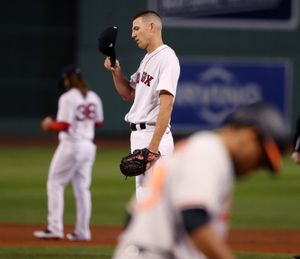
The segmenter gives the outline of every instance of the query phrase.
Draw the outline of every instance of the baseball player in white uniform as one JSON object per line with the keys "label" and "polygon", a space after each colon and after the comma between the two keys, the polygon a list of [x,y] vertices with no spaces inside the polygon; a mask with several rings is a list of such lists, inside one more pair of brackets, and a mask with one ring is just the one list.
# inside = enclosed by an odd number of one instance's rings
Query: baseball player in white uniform
{"label": "baseball player in white uniform", "polygon": [[203,132],[197,133],[178,145],[174,155],[163,161],[158,162],[148,182],[150,190],[148,195],[143,201],[138,203],[132,202],[131,207],[132,219],[124,232],[121,236],[113,258],[120,259],[199,259],[209,258],[230,259],[234,257],[226,244],[225,239],[228,232],[228,227],[232,197],[232,191],[235,177],[247,174],[254,170],[265,166],[275,171],[279,171],[281,158],[289,144],[289,132],[284,121],[279,113],[271,106],[259,103],[247,106],[236,111],[230,117],[226,126],[215,132]]}
{"label": "baseball player in white uniform", "polygon": [[34,236],[38,238],[49,239],[61,239],[64,235],[63,222],[64,200],[64,189],[69,182],[72,182],[73,190],[76,203],[76,222],[74,232],[70,233],[65,236],[70,240],[90,240],[91,236],[89,224],[91,213],[91,195],[89,190],[91,182],[92,167],[95,159],[96,151],[96,147],[93,142],[95,131],[95,127],[100,127],[103,122],[103,111],[101,99],[96,93],[88,89],[87,85],[79,69],[72,65],[64,68],[62,76],[62,83],[67,91],[59,98],[57,118],[54,121],[51,117],[47,117],[43,120],[41,125],[44,131],[55,131],[59,132],[59,144],[52,159],[50,166],[47,184],[48,204],[48,225],[46,230],[35,231]]}
{"label": "baseball player in white uniform", "polygon": [[[127,101],[134,100],[132,107],[125,117],[125,121],[130,123],[131,133],[130,139],[131,143],[131,152],[137,149],[147,148],[152,152],[156,153],[160,152],[163,157],[172,153],[174,148],[173,138],[170,128],[170,120],[180,72],[180,67],[178,59],[174,51],[168,46],[163,43],[161,32],[162,32],[162,24],[160,16],[156,12],[150,11],[145,11],[138,14],[133,18],[132,29],[132,37],[136,42],[139,48],[146,49],[147,53],[141,62],[137,72],[132,75],[129,81],[123,74],[118,59],[115,66],[111,68],[111,63],[109,58],[105,59],[104,66],[111,71],[116,89],[123,99]],[[145,175],[136,176],[136,196],[137,200],[141,200],[147,192],[144,186],[145,177],[149,174],[146,171]]]}

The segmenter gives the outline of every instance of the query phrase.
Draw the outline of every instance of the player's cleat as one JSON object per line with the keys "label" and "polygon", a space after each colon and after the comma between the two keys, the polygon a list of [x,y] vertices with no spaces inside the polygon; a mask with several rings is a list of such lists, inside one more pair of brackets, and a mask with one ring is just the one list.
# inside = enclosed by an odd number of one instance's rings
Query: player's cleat
{"label": "player's cleat", "polygon": [[51,230],[45,229],[47,230],[42,230],[34,231],[33,233],[34,237],[42,239],[61,239],[64,237],[61,235],[59,235],[50,231]]}
{"label": "player's cleat", "polygon": [[81,237],[75,233],[74,232],[72,233],[68,233],[66,236],[67,239],[71,241],[87,241],[91,240],[89,238],[85,238]]}
{"label": "player's cleat", "polygon": [[294,256],[290,259],[300,259],[300,255],[295,255],[297,256]]}

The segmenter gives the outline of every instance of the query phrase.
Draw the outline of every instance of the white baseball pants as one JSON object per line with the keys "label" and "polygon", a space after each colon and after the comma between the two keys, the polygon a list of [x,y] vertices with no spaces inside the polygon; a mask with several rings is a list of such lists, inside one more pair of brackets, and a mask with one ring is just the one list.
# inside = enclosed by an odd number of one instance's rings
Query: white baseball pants
{"label": "white baseball pants", "polygon": [[95,159],[96,152],[96,148],[95,144],[87,140],[76,143],[63,140],[58,146],[52,159],[50,166],[47,184],[48,204],[48,229],[53,232],[63,236],[63,222],[64,200],[64,190],[68,182],[72,182],[73,191],[76,202],[76,223],[74,232],[80,237],[86,239],[91,239],[89,224],[91,213],[91,195],[89,190],[91,182],[92,167]]}
{"label": "white baseball pants", "polygon": [[[134,131],[131,132],[130,140],[131,144],[131,152],[132,152],[136,149],[140,149],[144,148],[148,146],[150,142],[154,132],[155,127],[153,127],[142,130],[138,130]],[[167,129],[160,143],[159,148],[160,153],[161,151],[162,158],[163,158],[173,153],[174,149],[174,143],[172,134],[170,130],[171,129]],[[142,175],[136,176],[136,198],[138,202],[142,200],[146,195],[148,190],[144,186],[147,179],[147,173],[149,174],[153,168],[152,166],[148,171],[146,171],[144,175]]]}

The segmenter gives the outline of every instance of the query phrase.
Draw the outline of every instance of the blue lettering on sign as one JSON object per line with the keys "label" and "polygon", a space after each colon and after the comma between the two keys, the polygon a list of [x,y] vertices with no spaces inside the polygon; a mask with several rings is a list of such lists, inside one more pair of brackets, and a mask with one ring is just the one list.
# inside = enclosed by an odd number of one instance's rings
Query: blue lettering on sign
{"label": "blue lettering on sign", "polygon": [[172,126],[175,133],[187,132],[200,129],[210,129],[218,127],[222,125],[226,117],[238,106],[253,103],[259,101],[264,101],[272,103],[278,107],[286,117],[288,116],[289,83],[290,65],[286,60],[280,61],[246,61],[223,60],[198,61],[181,60],[181,73],[177,90],[172,118]]}

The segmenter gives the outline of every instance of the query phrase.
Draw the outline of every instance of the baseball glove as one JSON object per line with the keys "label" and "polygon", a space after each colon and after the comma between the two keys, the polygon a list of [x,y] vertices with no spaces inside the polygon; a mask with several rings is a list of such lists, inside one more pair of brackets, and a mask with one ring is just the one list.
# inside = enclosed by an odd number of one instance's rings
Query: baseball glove
{"label": "baseball glove", "polygon": [[159,159],[161,155],[160,152],[156,153],[152,152],[148,149],[144,148],[142,149],[133,150],[135,151],[127,156],[126,156],[121,159],[120,167],[121,173],[127,177],[136,176],[146,173],[144,172],[149,169],[157,159]]}

